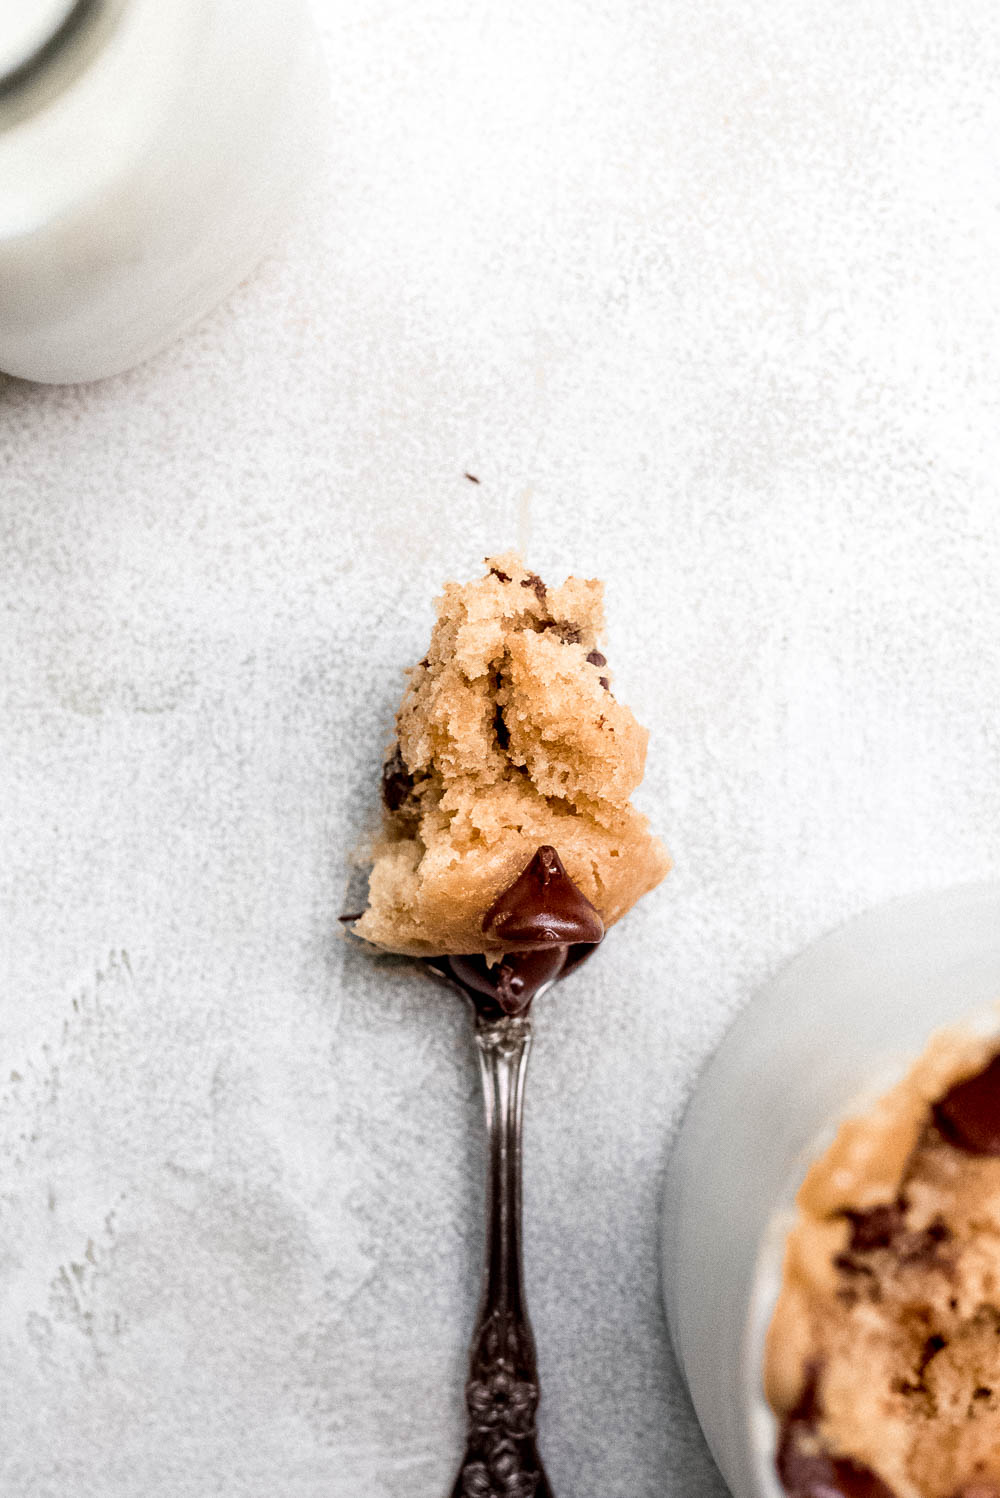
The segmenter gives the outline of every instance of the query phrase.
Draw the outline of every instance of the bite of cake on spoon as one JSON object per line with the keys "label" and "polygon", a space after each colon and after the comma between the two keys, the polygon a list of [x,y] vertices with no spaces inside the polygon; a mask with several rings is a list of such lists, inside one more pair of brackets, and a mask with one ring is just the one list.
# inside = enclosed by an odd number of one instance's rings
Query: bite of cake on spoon
{"label": "bite of cake on spoon", "polygon": [[[668,873],[670,858],[630,799],[642,779],[648,734],[613,693],[610,669],[601,648],[603,584],[573,577],[551,589],[513,553],[488,558],[482,580],[445,586],[427,654],[413,670],[397,718],[397,737],[383,767],[384,832],[374,851],[367,908],[353,926],[355,934],[387,950],[419,957],[480,955],[490,967],[505,953],[597,941],[601,933],[569,924],[559,941],[545,938],[546,900],[565,902],[571,888],[608,929]],[[498,919],[495,908],[523,875],[538,886],[535,914],[529,919],[522,887],[519,923]],[[578,903],[573,920],[587,922]]]}

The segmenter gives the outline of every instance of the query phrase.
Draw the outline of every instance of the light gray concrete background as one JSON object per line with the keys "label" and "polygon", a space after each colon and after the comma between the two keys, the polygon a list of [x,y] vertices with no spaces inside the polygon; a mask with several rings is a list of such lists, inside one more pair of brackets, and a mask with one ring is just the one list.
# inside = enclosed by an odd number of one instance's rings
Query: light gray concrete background
{"label": "light gray concrete background", "polygon": [[558,1498],[717,1498],[721,1491],[667,1349],[657,1278],[658,1201],[669,1138],[697,1069],[749,992],[804,943],[876,899],[1000,872],[1000,518],[1000,83],[1000,16],[990,0],[741,0],[514,3],[344,1],[318,6],[331,72],[330,156],[320,181],[268,263],[209,320],[146,368],[90,388],[44,389],[0,381],[0,824],[3,954],[0,1025],[0,1493],[12,1498],[440,1498],[460,1452],[463,1363],[477,1290],[482,1164],[476,1075],[465,1013],[406,967],[351,950],[336,928],[405,665],[422,653],[441,580],[474,574],[486,550],[519,543],[538,571],[604,576],[617,687],[652,730],[643,802],[675,853],[677,872],[539,1012],[527,1107],[527,1272],[544,1378],[542,1446]]}

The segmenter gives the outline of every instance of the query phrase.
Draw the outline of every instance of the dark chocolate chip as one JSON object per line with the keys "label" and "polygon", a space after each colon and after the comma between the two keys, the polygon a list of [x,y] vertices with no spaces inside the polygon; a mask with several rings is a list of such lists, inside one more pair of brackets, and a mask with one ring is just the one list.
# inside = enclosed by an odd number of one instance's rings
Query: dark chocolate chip
{"label": "dark chocolate chip", "polygon": [[384,804],[390,812],[396,812],[404,805],[414,789],[414,781],[402,756],[397,743],[383,765],[381,793]]}
{"label": "dark chocolate chip", "polygon": [[540,625],[539,632],[552,632],[564,643],[580,643],[582,636],[580,628],[576,625],[566,621],[547,620]]}
{"label": "dark chocolate chip", "polygon": [[521,580],[521,586],[525,588],[531,588],[540,602],[544,602],[547,595],[547,591],[546,586],[542,580],[537,574],[529,573],[525,578]]}
{"label": "dark chocolate chip", "polygon": [[610,683],[609,678],[602,676],[599,679],[599,683],[605,691],[610,691]]}
{"label": "dark chocolate chip", "polygon": [[849,1276],[866,1276],[874,1278],[875,1272],[871,1266],[863,1263],[851,1254],[839,1254],[834,1259],[834,1264],[837,1269]]}
{"label": "dark chocolate chip", "polygon": [[343,914],[337,917],[338,921],[344,923],[351,923],[360,919],[364,912],[356,912],[358,913]]}
{"label": "dark chocolate chip", "polygon": [[586,657],[587,662],[598,667],[603,667],[607,665],[607,658],[598,650],[594,649]]}
{"label": "dark chocolate chip", "polygon": [[510,576],[501,570],[495,567],[491,567],[488,575],[494,576],[503,583],[507,583],[511,580]]}
{"label": "dark chocolate chip", "polygon": [[480,485],[480,479],[474,475],[466,471],[463,476],[469,481],[476,485]]}
{"label": "dark chocolate chip", "polygon": [[877,1206],[862,1212],[849,1212],[845,1214],[851,1225],[850,1250],[855,1253],[862,1253],[889,1247],[894,1237],[904,1230],[905,1222],[905,1202],[897,1201],[889,1204]]}
{"label": "dark chocolate chip", "polygon": [[597,943],[605,931],[600,915],[567,874],[555,848],[543,844],[511,886],[501,893],[483,917],[482,930],[490,938],[507,949],[526,949],[576,943]]}
{"label": "dark chocolate chip", "polygon": [[946,1256],[941,1253],[941,1245],[949,1240],[951,1235],[948,1229],[939,1223],[919,1232],[902,1235],[895,1247],[901,1265],[910,1265],[941,1266],[947,1262]]}
{"label": "dark chocolate chip", "polygon": [[940,1132],[949,1143],[965,1152],[982,1156],[1000,1156],[1000,1055],[997,1055],[981,1072],[955,1085],[939,1102],[934,1109],[934,1118]]}

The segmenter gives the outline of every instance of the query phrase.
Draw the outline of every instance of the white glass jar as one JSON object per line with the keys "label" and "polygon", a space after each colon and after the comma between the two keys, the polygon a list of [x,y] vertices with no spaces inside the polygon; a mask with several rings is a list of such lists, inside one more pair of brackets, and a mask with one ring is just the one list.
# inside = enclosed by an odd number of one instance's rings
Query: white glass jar
{"label": "white glass jar", "polygon": [[756,996],[734,1025],[700,1078],[681,1128],[668,1170],[662,1237],[664,1292],[673,1343],[708,1443],[735,1498],[784,1498],[774,1470],[776,1423],[764,1399],[762,1383],[764,1340],[779,1288],[784,1239],[793,1219],[794,1196],[808,1165],[831,1141],[839,1121],[869,1105],[905,1074],[935,1029],[955,1025],[996,1034],[1000,976],[1000,885],[989,883],[898,901],[861,916],[811,947]]}
{"label": "white glass jar", "polygon": [[324,87],[319,44],[303,0],[0,0],[0,371],[47,382],[92,380],[127,369],[161,348],[211,308],[249,272],[279,229],[290,198],[319,154]]}

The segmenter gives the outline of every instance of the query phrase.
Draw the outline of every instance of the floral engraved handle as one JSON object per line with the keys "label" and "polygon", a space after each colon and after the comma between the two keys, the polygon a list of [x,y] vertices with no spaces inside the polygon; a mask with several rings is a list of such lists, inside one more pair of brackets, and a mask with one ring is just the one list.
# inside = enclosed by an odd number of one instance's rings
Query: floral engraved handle
{"label": "floral engraved handle", "polygon": [[478,1018],[476,1036],[480,1059],[489,1147],[486,1213],[486,1247],[482,1301],[470,1357],[470,1374],[466,1387],[468,1446],[451,1498],[553,1498],[535,1443],[535,1417],[539,1394],[535,1347],[524,1299],[521,1236],[521,1130],[524,1078],[532,1037],[528,1017]]}

